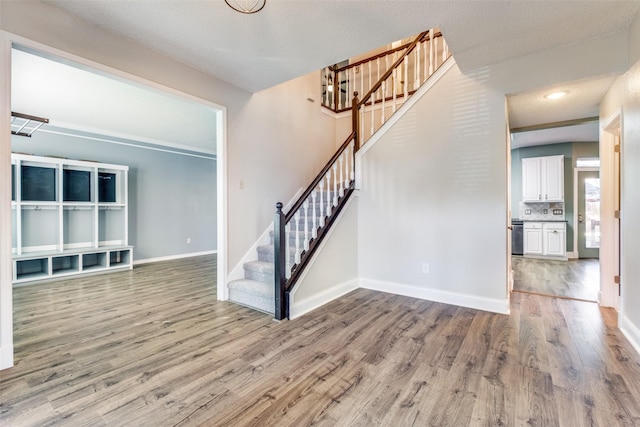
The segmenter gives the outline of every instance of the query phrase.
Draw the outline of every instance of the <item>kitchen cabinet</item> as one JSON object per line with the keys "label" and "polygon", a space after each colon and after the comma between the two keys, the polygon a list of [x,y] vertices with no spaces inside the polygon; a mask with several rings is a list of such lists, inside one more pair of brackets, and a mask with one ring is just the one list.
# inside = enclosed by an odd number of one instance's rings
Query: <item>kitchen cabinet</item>
{"label": "kitchen cabinet", "polygon": [[566,254],[565,244],[566,245],[566,223],[543,223],[543,255],[564,257]]}
{"label": "kitchen cabinet", "polygon": [[555,258],[566,258],[566,222],[524,222],[524,256],[544,257]]}
{"label": "kitchen cabinet", "polygon": [[528,222],[524,224],[524,247],[523,251],[524,255],[543,255],[543,238],[542,223]]}
{"label": "kitchen cabinet", "polygon": [[537,157],[522,159],[522,186],[523,190],[522,197],[523,202],[564,202],[564,155],[557,156]]}

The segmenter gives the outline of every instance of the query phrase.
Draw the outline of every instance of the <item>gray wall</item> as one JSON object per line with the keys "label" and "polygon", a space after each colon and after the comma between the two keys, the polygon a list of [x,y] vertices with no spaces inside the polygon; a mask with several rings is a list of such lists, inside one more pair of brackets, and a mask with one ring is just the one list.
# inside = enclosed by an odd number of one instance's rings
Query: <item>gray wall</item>
{"label": "gray wall", "polygon": [[519,215],[519,204],[522,199],[522,159],[526,158],[559,155],[564,155],[564,178],[565,218],[567,221],[566,248],[569,252],[573,251],[574,231],[574,192],[573,171],[577,157],[599,157],[598,142],[568,142],[566,143],[554,144],[526,147],[512,150],[511,163],[511,201],[512,217],[516,219]]}
{"label": "gray wall", "polygon": [[[506,255],[507,251],[506,217],[507,207],[506,165],[508,147],[504,131],[506,125],[504,95],[490,86],[490,73],[480,72],[472,76],[462,75],[455,64],[407,113],[362,156],[362,185],[358,199],[358,266],[361,279],[389,284],[387,289],[410,288],[418,293],[448,297],[448,303],[486,308],[505,304],[507,297]],[[422,273],[423,263],[429,263],[429,274]]]}
{"label": "gray wall", "polygon": [[[139,260],[215,250],[217,245],[216,234],[216,163],[214,159],[201,158],[183,154],[170,153],[133,146],[116,144],[77,137],[41,132],[36,132],[32,138],[12,137],[12,151],[37,155],[50,155],[82,160],[91,160],[106,163],[129,165],[129,244],[134,246],[134,259]],[[90,135],[82,132],[72,132],[77,135]],[[189,236],[191,244],[186,243]]]}

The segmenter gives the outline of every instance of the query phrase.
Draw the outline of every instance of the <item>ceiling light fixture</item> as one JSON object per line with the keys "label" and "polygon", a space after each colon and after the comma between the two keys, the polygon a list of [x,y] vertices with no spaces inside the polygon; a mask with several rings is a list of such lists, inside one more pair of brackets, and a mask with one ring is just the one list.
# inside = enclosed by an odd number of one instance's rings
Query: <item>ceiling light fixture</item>
{"label": "ceiling light fixture", "polygon": [[258,12],[264,8],[266,4],[266,0],[225,0],[226,4],[236,11],[245,14],[253,14]]}
{"label": "ceiling light fixture", "polygon": [[555,92],[545,95],[545,98],[548,99],[554,100],[563,97],[569,93],[566,91],[557,91],[559,92]]}

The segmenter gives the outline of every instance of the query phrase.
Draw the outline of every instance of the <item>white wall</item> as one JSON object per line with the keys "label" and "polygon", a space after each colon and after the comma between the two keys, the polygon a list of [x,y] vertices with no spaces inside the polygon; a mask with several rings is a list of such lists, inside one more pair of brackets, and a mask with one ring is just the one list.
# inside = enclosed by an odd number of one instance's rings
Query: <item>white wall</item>
{"label": "white wall", "polygon": [[[507,150],[504,94],[488,85],[491,75],[487,70],[463,76],[455,65],[444,77],[363,156],[358,228],[359,273],[365,287],[411,294],[437,300],[494,311],[508,310],[506,265],[507,243],[507,191],[506,184]],[[423,263],[429,263],[429,274],[422,273]]]}
{"label": "white wall", "polygon": [[[640,224],[637,220],[640,216],[640,193],[636,190],[640,179],[640,58],[637,53],[629,52],[637,60],[626,73],[618,79],[602,100],[600,108],[600,118],[602,122],[622,110],[622,120],[621,137],[622,143],[621,164],[621,258],[621,284],[622,288],[620,318],[620,327],[640,353],[640,284],[640,265],[637,261],[637,255],[640,251]],[[629,46],[640,46],[640,15],[636,17],[629,33]]]}
{"label": "white wall", "polygon": [[[320,76],[318,71],[269,89],[253,94],[240,112],[229,119],[228,170],[229,236],[229,264],[232,269],[274,219],[276,201],[287,203],[301,187],[306,187],[335,152],[335,120],[320,111],[319,102],[308,102],[305,95],[310,92],[316,95],[316,100],[320,99]],[[241,180],[245,188],[240,188]]]}

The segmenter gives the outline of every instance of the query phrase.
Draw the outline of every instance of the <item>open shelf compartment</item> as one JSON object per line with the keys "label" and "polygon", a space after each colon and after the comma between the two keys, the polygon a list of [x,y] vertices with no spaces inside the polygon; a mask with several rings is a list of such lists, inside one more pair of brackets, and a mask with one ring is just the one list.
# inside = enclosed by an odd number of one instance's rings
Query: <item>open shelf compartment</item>
{"label": "open shelf compartment", "polygon": [[58,275],[76,273],[80,271],[79,255],[78,254],[74,255],[54,256],[51,258],[52,270],[52,275],[54,276]]}
{"label": "open shelf compartment", "polygon": [[82,254],[82,271],[88,271],[106,269],[107,267],[107,252],[96,252],[94,253],[88,253]]}

